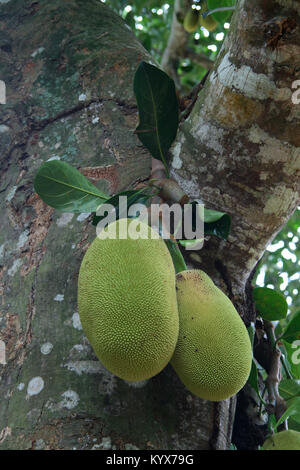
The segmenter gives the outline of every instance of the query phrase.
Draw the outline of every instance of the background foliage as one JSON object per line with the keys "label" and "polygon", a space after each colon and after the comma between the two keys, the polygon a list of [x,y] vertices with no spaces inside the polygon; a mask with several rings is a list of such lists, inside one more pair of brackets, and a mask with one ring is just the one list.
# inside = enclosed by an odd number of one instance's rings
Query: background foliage
{"label": "background foliage", "polygon": [[[161,0],[137,0],[133,2],[129,2],[125,0],[100,0],[107,4],[119,14],[132,29],[143,45],[159,63],[168,41],[172,21],[174,1],[167,3]],[[190,34],[188,40],[188,47],[198,53],[205,53],[211,60],[215,59],[229,26],[228,20],[224,23],[219,23],[215,31],[210,33],[203,27],[198,27],[196,31]],[[184,89],[188,92],[190,88],[200,81],[207,71],[206,69],[187,58],[178,59],[178,72]],[[194,3],[200,5],[200,1]]]}

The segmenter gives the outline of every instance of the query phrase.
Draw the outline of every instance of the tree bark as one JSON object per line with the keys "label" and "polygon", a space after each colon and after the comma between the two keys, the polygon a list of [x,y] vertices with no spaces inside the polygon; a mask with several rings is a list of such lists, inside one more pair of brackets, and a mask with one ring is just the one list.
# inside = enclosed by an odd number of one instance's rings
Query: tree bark
{"label": "tree bark", "polygon": [[292,102],[293,82],[299,78],[300,69],[298,60],[300,49],[299,2],[282,1],[240,0],[232,19],[230,31],[225,40],[213,70],[209,76],[190,116],[182,126],[173,150],[173,175],[191,197],[201,199],[207,206],[228,212],[232,217],[232,229],[228,242],[209,241],[197,260],[197,253],[191,256],[213,273],[221,269],[221,275],[233,297],[244,289],[248,277],[268,245],[299,204],[300,142],[299,126],[300,108]]}
{"label": "tree bark", "polygon": [[[1,78],[7,84],[7,105],[0,105],[1,186],[0,285],[2,296],[0,322],[0,339],[6,343],[6,364],[0,364],[0,449],[160,449],[224,449],[229,447],[234,414],[235,398],[218,403],[199,400],[187,391],[169,366],[162,373],[145,383],[132,385],[110,374],[96,358],[81,328],[77,311],[77,277],[83,254],[96,234],[88,215],[62,214],[46,206],[33,191],[33,178],[40,164],[50,158],[59,158],[78,168],[96,184],[112,193],[134,186],[151,175],[151,159],[133,132],[137,123],[137,110],[132,88],[134,72],[141,60],[153,61],[121,19],[97,0],[37,1],[13,0],[0,4],[0,42]],[[232,232],[228,243],[210,238],[203,251],[189,254],[188,261],[192,266],[201,266],[235,302],[245,321],[253,319],[250,299],[245,293],[246,280],[266,246],[294,209],[299,199],[299,136],[295,130],[299,124],[299,110],[291,101],[291,82],[296,79],[299,53],[299,26],[280,38],[280,47],[275,51],[268,47],[262,32],[263,24],[282,12],[300,23],[298,2],[239,1],[230,32],[216,65],[191,115],[182,127],[172,151],[173,175],[189,195],[204,200],[207,206],[229,212],[233,218]]]}

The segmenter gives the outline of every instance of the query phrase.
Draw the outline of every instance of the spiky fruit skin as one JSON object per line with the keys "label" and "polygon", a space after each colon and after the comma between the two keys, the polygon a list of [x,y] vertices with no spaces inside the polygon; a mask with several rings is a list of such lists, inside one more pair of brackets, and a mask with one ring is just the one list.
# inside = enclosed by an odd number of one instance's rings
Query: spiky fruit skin
{"label": "spiky fruit skin", "polygon": [[171,363],[177,374],[185,386],[194,394],[203,399],[214,401],[220,401],[234,395],[245,385],[250,373],[252,361],[252,351],[251,344],[246,327],[229,299],[202,270],[187,270],[176,275],[176,283],[179,317],[179,336],[177,344]]}
{"label": "spiky fruit skin", "polygon": [[300,450],[300,432],[293,430],[286,430],[275,434],[268,438],[262,446],[263,450]]}
{"label": "spiky fruit skin", "polygon": [[[179,322],[175,287],[175,273],[171,257],[164,242],[148,225],[141,223],[140,227],[148,237],[156,235],[156,239],[104,239],[96,238],[89,247],[83,259],[80,269],[78,283],[78,309],[84,331],[98,358],[107,369],[117,376],[128,381],[136,381],[145,380],[159,373],[168,363],[174,351],[178,336]],[[127,235],[126,222],[131,226],[133,219],[121,219],[107,226],[110,231],[116,227],[118,235],[120,227]]]}
{"label": "spiky fruit skin", "polygon": [[198,26],[199,18],[199,11],[195,9],[189,9],[186,15],[185,16],[183,24],[185,30],[190,33],[196,30]]}

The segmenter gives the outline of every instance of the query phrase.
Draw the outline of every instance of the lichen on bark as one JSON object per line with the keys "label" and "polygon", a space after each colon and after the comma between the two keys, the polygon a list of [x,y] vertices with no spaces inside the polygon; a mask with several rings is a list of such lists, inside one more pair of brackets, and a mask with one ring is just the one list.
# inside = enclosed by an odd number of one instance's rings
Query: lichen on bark
{"label": "lichen on bark", "polygon": [[0,4],[1,44],[10,45],[0,49],[3,78],[7,84],[7,104],[0,106],[1,121],[6,126],[1,136],[1,194],[0,276],[2,299],[0,314],[0,339],[6,343],[7,365],[0,364],[0,449],[70,449],[137,448],[160,449],[222,448],[229,444],[227,430],[231,428],[226,405],[222,409],[190,395],[184,388],[170,367],[141,387],[133,387],[106,371],[95,356],[82,330],[77,310],[77,276],[84,252],[96,234],[91,224],[89,214],[62,214],[46,206],[33,191],[33,179],[41,163],[50,159],[60,159],[78,168],[95,183],[111,193],[131,187],[150,176],[151,158],[134,133],[138,118],[132,86],[134,73],[141,60],[153,61],[122,20],[99,1],[71,0],[67,2],[41,0],[33,3],[23,0]]}

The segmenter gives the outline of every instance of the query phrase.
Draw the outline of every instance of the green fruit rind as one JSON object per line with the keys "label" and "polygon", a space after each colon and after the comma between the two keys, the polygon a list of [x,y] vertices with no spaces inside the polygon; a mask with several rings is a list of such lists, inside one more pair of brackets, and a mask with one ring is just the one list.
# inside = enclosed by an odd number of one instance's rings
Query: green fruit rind
{"label": "green fruit rind", "polygon": [[263,450],[300,450],[300,432],[293,430],[287,430],[274,434],[265,441],[262,447]]}
{"label": "green fruit rind", "polygon": [[211,32],[215,31],[218,26],[219,23],[211,16],[210,15],[205,18],[204,18],[201,16],[200,15],[199,21],[199,25],[202,26],[210,32]]}
{"label": "green fruit rind", "polygon": [[195,31],[197,29],[199,20],[199,11],[195,9],[189,9],[186,15],[185,16],[183,24],[185,30],[190,33]]}
{"label": "green fruit rind", "polygon": [[252,361],[252,351],[251,344],[246,327],[229,299],[213,282],[205,272],[198,270],[187,270],[176,275],[176,283],[179,318],[179,336],[177,344],[171,363],[183,384],[194,394],[203,399],[214,401],[221,401],[234,395],[245,385],[250,373]]}
{"label": "green fruit rind", "polygon": [[[175,272],[170,254],[163,240],[148,225],[141,223],[140,228],[148,235],[148,239],[97,238],[92,242],[83,259],[80,269],[78,283],[78,310],[84,331],[99,360],[110,372],[127,381],[145,380],[159,373],[169,362],[176,346],[179,323],[175,285]],[[108,225],[105,231],[116,229],[118,234],[120,228],[126,236],[135,219],[121,219]]]}

